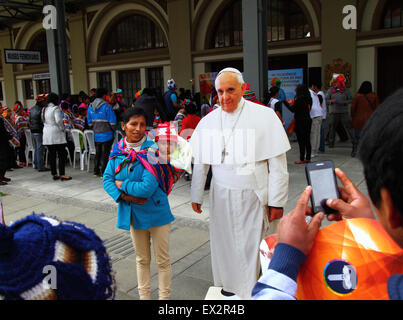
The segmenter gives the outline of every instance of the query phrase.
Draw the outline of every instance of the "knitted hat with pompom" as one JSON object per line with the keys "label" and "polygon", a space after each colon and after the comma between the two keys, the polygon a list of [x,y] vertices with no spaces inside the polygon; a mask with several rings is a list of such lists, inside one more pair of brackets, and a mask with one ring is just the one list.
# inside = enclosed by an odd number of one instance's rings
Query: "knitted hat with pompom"
{"label": "knitted hat with pompom", "polygon": [[101,300],[114,299],[115,289],[115,279],[110,260],[102,241],[92,230],[79,223],[71,222],[62,222],[56,219],[33,213],[8,227],[0,223],[0,300]]}

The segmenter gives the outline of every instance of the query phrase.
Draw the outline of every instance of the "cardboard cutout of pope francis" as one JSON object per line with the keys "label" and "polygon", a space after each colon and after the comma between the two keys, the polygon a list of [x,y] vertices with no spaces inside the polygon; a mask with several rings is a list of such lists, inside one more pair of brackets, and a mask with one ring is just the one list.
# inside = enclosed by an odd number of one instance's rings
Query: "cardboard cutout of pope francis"
{"label": "cardboard cutout of pope francis", "polygon": [[273,110],[264,106],[245,100],[243,96],[246,86],[241,73],[234,68],[226,68],[218,74],[215,84],[221,106],[211,112],[200,121],[191,138],[192,151],[194,159],[194,169],[191,187],[191,195],[192,207],[195,212],[201,213],[205,181],[211,166],[213,175],[210,191],[210,235],[212,266],[215,287],[222,287],[222,295],[231,299],[250,299],[253,287],[257,280],[260,272],[259,255],[259,246],[261,241],[268,233],[269,220],[274,226],[283,213],[283,208],[287,202],[289,177],[287,167],[286,153],[291,147],[283,126]]}

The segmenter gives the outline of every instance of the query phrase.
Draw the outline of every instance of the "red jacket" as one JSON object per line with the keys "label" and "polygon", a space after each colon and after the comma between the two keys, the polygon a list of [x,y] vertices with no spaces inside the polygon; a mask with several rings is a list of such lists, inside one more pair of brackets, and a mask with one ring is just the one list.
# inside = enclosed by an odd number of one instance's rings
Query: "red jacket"
{"label": "red jacket", "polygon": [[[181,133],[186,129],[192,129],[194,130],[197,126],[198,124],[201,119],[200,117],[195,115],[189,114],[182,120],[182,127],[180,133],[179,131],[179,135],[183,135]],[[182,136],[187,140],[192,136],[188,134],[187,135],[187,136]],[[189,132],[190,134],[190,131]]]}

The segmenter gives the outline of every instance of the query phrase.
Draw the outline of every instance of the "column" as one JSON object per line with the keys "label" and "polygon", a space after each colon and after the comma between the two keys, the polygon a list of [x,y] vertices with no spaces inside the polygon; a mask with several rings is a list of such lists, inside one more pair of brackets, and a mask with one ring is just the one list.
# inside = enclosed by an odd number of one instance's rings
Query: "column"
{"label": "column", "polygon": [[194,70],[195,86],[195,92],[200,92],[200,86],[199,79],[199,75],[202,74],[206,73],[206,63],[202,62],[203,63],[195,63],[193,66]]}
{"label": "column", "polygon": [[246,82],[250,84],[250,88],[255,91],[256,96],[260,101],[264,101],[268,88],[268,61],[267,38],[267,0],[242,0],[243,39],[244,69],[244,78]]}
{"label": "column", "polygon": [[172,79],[171,72],[171,66],[163,66],[163,70],[164,86],[164,92],[167,91],[167,82],[171,77]]}
{"label": "column", "polygon": [[85,27],[83,14],[81,11],[77,13],[69,16],[69,24],[70,36],[72,40],[70,42],[70,50],[71,58],[72,74],[74,86],[74,93],[78,94],[81,90],[87,93],[89,92],[89,82],[88,71],[86,62],[85,37]]}
{"label": "column", "polygon": [[67,44],[65,10],[65,0],[47,0],[45,4],[50,4],[56,6],[57,18],[56,30],[52,29],[46,30],[46,34],[49,60],[49,69],[51,76],[51,91],[60,95],[64,93],[71,93],[69,73],[68,48]]}
{"label": "column", "polygon": [[117,89],[119,85],[118,82],[118,75],[116,70],[112,70],[111,73],[111,77],[112,91],[118,90]]}
{"label": "column", "polygon": [[191,1],[185,0],[172,0],[168,2],[169,32],[169,43],[172,77],[175,81],[179,89],[181,87],[188,89],[192,89],[192,85],[191,81],[193,77],[192,63],[191,46],[192,41],[191,36],[191,13],[190,5]]}
{"label": "column", "polygon": [[363,81],[370,81],[373,85],[373,90],[377,93],[376,65],[377,67],[376,54],[376,47],[364,47],[357,49],[357,79],[356,86],[357,90],[358,90]]}
{"label": "column", "polygon": [[5,105],[12,106],[17,99],[17,94],[16,77],[15,79],[13,64],[5,64],[5,58],[4,49],[8,49],[13,48],[12,46],[11,35],[9,31],[2,31],[0,34],[0,47],[2,68],[4,81],[3,82],[3,93]]}
{"label": "column", "polygon": [[[357,0],[340,0],[336,1],[330,0],[323,0],[322,4],[322,69],[324,72],[326,65],[332,64],[334,60],[339,58],[343,60],[343,63],[347,63],[351,64],[351,92],[353,95],[357,87],[357,72],[356,74],[357,64],[356,57],[357,53],[356,44],[356,36],[357,30],[352,29],[346,30],[343,27],[343,20],[346,16],[343,12],[343,8],[348,5],[354,5],[357,9]],[[323,71],[323,88],[329,87],[329,83],[325,83],[325,75]]]}
{"label": "column", "polygon": [[143,89],[149,86],[147,86],[147,85],[146,68],[140,68],[140,75],[141,85],[141,89]]}
{"label": "column", "polygon": [[90,72],[89,75],[89,87],[88,94],[90,89],[91,90],[92,88],[96,88],[98,87],[97,80],[97,73],[95,72]]}

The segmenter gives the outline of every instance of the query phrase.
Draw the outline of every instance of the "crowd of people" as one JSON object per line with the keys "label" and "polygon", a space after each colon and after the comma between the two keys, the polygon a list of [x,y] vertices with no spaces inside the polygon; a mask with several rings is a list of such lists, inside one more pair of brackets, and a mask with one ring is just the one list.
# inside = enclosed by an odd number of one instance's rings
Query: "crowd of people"
{"label": "crowd of people", "polygon": [[356,95],[353,98],[350,91],[346,86],[346,80],[344,76],[335,74],[330,84],[330,88],[326,92],[322,91],[322,84],[312,81],[309,86],[302,84],[298,85],[295,90],[295,96],[292,105],[288,103],[281,88],[281,80],[276,78],[272,82],[272,86],[269,90],[269,94],[266,104],[274,110],[282,121],[281,109],[285,108],[289,109],[294,115],[294,120],[292,124],[297,138],[300,152],[300,159],[295,161],[295,164],[304,164],[309,162],[320,153],[324,153],[326,144],[330,148],[335,148],[336,132],[340,137],[340,141],[350,140],[352,144],[352,149],[351,156],[356,157],[360,133],[366,122],[374,111],[379,105],[379,97],[373,92],[371,82],[365,81],[362,83]]}
{"label": "crowd of people", "polygon": [[[225,68],[217,76],[210,103],[205,102],[200,108],[189,96],[178,97],[176,83],[172,78],[168,82],[168,90],[161,101],[153,89],[146,88],[136,94],[136,100],[131,107],[125,105],[119,88],[111,95],[103,88],[92,90],[91,97],[82,96],[78,107],[73,107],[67,95],[61,99],[54,93],[37,96],[37,108],[25,114],[16,106],[17,114],[43,121],[42,144],[49,148],[52,179],[71,180],[64,172],[65,152],[69,137],[66,133],[67,126],[77,128],[77,118],[85,121],[78,124],[94,131],[97,154],[95,158],[94,174],[102,176],[104,189],[118,205],[117,228],[130,231],[136,254],[137,275],[140,300],[150,299],[151,239],[158,271],[159,299],[170,299],[172,274],[169,252],[169,235],[174,217],[170,209],[168,198],[174,184],[185,173],[192,173],[191,194],[192,210],[198,214],[202,214],[204,190],[210,175],[210,194],[209,209],[211,254],[214,285],[222,288],[221,294],[224,299],[282,299],[295,297],[295,282],[299,267],[309,252],[324,215],[319,212],[308,225],[304,216],[313,212],[306,207],[312,190],[309,186],[302,195],[295,209],[283,218],[283,209],[288,200],[289,180],[286,155],[291,146],[284,128],[281,107],[282,103],[295,114],[295,128],[300,148],[300,163],[307,163],[321,147],[320,139],[325,137],[323,117],[329,119],[329,147],[334,147],[334,133],[339,122],[352,132],[348,122],[348,102],[353,102],[351,114],[361,119],[354,122],[355,133],[350,136],[353,146],[353,157],[358,150],[362,162],[370,196],[382,225],[398,245],[403,246],[401,187],[396,178],[401,169],[403,136],[398,123],[402,120],[402,89],[385,101],[381,107],[377,108],[378,101],[367,82],[352,100],[341,77],[336,78],[326,95],[320,91],[320,85],[298,86],[294,103],[290,105],[284,99],[279,80],[273,83],[267,107],[259,102],[244,80],[241,72],[233,68]],[[345,188],[340,199],[328,199],[327,205],[339,214],[327,216],[330,221],[360,217],[374,219],[369,201],[339,169],[335,171]],[[14,122],[10,122],[9,110],[0,120],[1,150],[8,156],[0,159],[0,169],[9,169],[15,161],[21,138]],[[259,280],[260,268],[258,258],[260,241],[268,234],[278,231],[278,245],[269,267],[273,272],[264,274]],[[403,299],[402,275],[395,275],[388,284],[390,298]],[[5,227],[0,227],[0,238],[11,242],[14,234]],[[115,130],[121,130],[124,134],[121,140],[114,144]],[[0,285],[0,296],[14,297]],[[284,279],[291,284],[292,290],[278,284]],[[247,154],[243,153],[245,136],[249,147]],[[56,172],[56,154],[59,158],[59,173]],[[26,121],[19,120],[21,126],[29,127]],[[35,168],[45,170],[40,164],[41,158]],[[6,120],[14,130],[10,133]],[[0,247],[10,251],[10,245]],[[254,135],[247,135],[252,127]]]}
{"label": "crowd of people", "polygon": [[[188,90],[181,89],[178,96],[176,82],[171,78],[168,82],[168,90],[164,96],[160,96],[155,88],[146,88],[134,94],[134,101],[129,107],[123,99],[123,90],[119,89],[109,92],[103,88],[91,89],[89,95],[82,91],[77,95],[64,94],[60,96],[54,93],[38,94],[36,98],[36,104],[29,108],[25,107],[17,100],[14,107],[1,106],[1,118],[5,136],[4,151],[1,156],[0,185],[7,185],[12,180],[4,176],[6,172],[22,168],[28,165],[29,159],[26,159],[26,143],[25,128],[30,130],[34,151],[32,165],[39,172],[50,171],[54,180],[69,180],[73,178],[65,174],[65,166],[68,160],[68,153],[71,157],[75,151],[74,139],[71,130],[76,129],[82,131],[93,130],[96,149],[93,174],[97,177],[102,177],[105,170],[115,137],[116,131],[123,132],[122,125],[122,116],[126,110],[135,107],[143,109],[147,114],[147,131],[154,131],[159,124],[174,121],[181,134],[188,134],[187,139],[192,135],[185,129],[194,129],[201,118],[197,116],[198,108],[198,103]],[[50,168],[46,167],[45,162],[48,158]]]}

